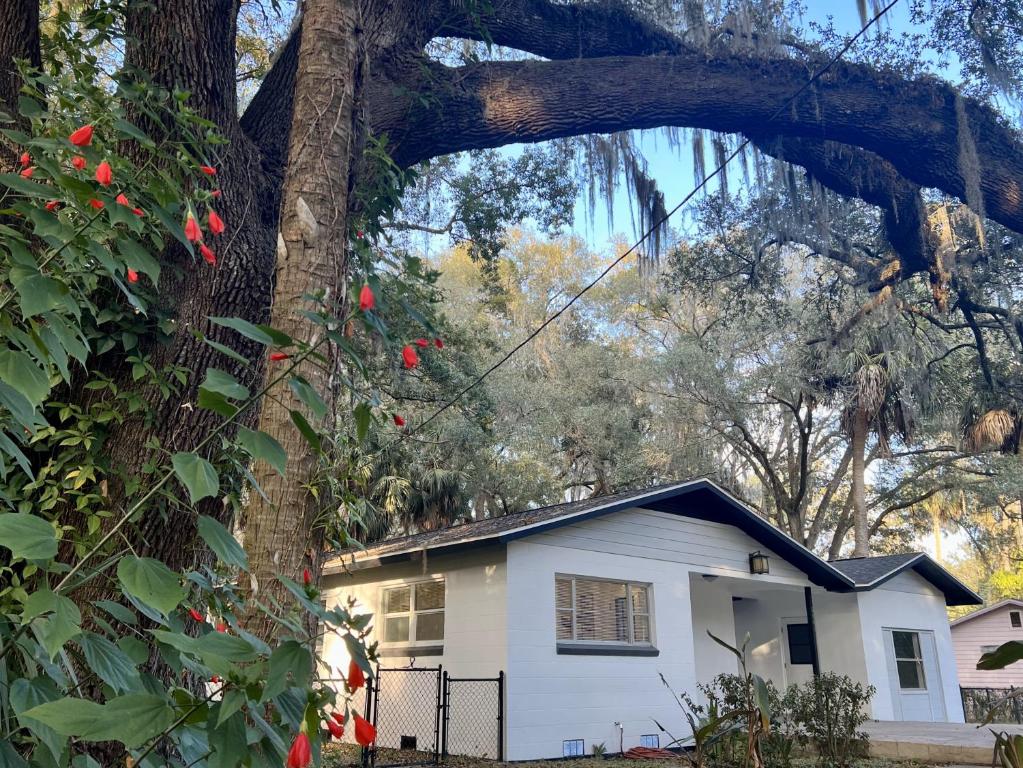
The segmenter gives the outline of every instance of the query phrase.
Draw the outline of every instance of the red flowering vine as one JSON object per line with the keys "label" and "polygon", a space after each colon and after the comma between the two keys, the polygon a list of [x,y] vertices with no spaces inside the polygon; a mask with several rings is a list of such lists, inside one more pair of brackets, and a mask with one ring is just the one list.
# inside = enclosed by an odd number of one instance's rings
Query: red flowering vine
{"label": "red flowering vine", "polygon": [[93,125],[84,125],[73,132],[69,137],[70,143],[78,147],[85,147],[91,144],[93,136]]}

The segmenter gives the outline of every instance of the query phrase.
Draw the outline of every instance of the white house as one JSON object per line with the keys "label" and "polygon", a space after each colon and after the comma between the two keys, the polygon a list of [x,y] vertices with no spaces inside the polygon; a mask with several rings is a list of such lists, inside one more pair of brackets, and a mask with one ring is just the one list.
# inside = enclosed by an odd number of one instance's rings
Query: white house
{"label": "white house", "polygon": [[[662,673],[674,689],[696,694],[698,683],[737,669],[735,657],[708,637],[708,630],[730,643],[741,644],[748,632],[750,667],[781,686],[811,678],[815,668],[842,673],[877,688],[871,715],[880,720],[963,721],[946,605],[980,604],[980,598],[927,556],[920,554],[826,562],[788,537],[712,482],[702,479],[538,509],[388,541],[334,558],[328,565],[324,585],[328,605],[352,597],[375,616],[374,635],[384,667],[439,666],[455,677],[486,678],[505,672],[504,757],[510,760],[552,758],[605,744],[609,751],[657,742],[656,719],[672,731],[685,732],[680,711],[658,676]],[[348,663],[343,644],[329,637],[323,650],[331,665],[342,670]]]}
{"label": "white house", "polygon": [[1014,640],[1023,642],[1023,600],[1006,599],[961,617],[951,623],[951,636],[959,672],[959,684],[965,688],[994,688],[999,689],[1023,686],[1023,662],[1017,662],[999,670],[977,670],[976,665],[982,653],[995,650],[1001,644]]}

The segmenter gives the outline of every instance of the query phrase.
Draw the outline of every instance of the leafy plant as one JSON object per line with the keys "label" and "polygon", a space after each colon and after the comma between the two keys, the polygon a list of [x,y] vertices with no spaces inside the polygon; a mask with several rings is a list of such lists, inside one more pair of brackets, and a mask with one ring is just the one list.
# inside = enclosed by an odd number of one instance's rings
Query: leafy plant
{"label": "leafy plant", "polygon": [[1023,768],[1023,735],[1017,734],[1010,734],[1004,731],[998,733],[992,729],[991,733],[995,736],[994,755],[993,763],[998,763],[1004,768]]}
{"label": "leafy plant", "polygon": [[867,719],[866,707],[876,690],[873,686],[864,686],[846,676],[832,673],[824,673],[807,682],[789,687],[784,700],[786,707],[790,709],[793,721],[801,730],[804,736],[816,749],[820,762],[842,768],[849,765],[850,761],[867,753],[868,737],[860,728]]}
{"label": "leafy plant", "polygon": [[594,757],[602,757],[606,756],[607,750],[605,743],[601,742],[599,743],[595,743],[591,746],[591,750]]}

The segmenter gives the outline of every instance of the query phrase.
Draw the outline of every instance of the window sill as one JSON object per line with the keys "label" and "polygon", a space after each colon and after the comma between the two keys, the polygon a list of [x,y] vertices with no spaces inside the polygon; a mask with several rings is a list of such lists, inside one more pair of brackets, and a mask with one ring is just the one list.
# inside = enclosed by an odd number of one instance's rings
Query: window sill
{"label": "window sill", "polygon": [[557,655],[615,656],[654,657],[659,656],[659,651],[656,647],[648,646],[621,644],[622,645],[595,643],[570,643],[558,642],[557,647]]}
{"label": "window sill", "polygon": [[396,645],[394,646],[381,646],[377,652],[377,657],[409,657],[432,656],[442,656],[444,651],[443,645]]}

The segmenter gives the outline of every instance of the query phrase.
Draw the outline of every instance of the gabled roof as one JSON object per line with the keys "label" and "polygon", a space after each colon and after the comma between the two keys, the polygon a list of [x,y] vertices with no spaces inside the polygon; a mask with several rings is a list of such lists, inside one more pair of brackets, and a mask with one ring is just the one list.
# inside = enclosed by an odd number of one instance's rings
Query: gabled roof
{"label": "gabled roof", "polygon": [[858,591],[865,591],[877,587],[906,570],[913,570],[937,587],[945,594],[947,605],[979,605],[983,603],[982,598],[925,553],[916,552],[882,556],[833,560],[832,565],[854,581]]}
{"label": "gabled roof", "polygon": [[[384,541],[360,550],[356,549],[335,553],[334,564],[327,562],[326,573],[343,570],[342,559],[354,561],[355,567],[370,567],[409,560],[427,551],[435,555],[461,551],[489,545],[499,545],[535,534],[636,507],[732,525],[806,574],[810,581],[827,589],[844,592],[874,588],[880,581],[860,585],[855,577],[822,559],[777,528],[711,480],[701,478],[683,482],[673,483],[530,510]],[[944,591],[949,605],[980,603],[979,598],[938,565],[930,561],[940,574],[928,567],[923,575]],[[906,564],[925,556],[913,553]],[[931,578],[943,575],[940,583]]]}
{"label": "gabled roof", "polygon": [[950,622],[950,626],[958,626],[969,622],[979,617],[1003,608],[1012,607],[1023,609],[1023,600],[1008,598],[995,603],[991,605],[972,612]]}

